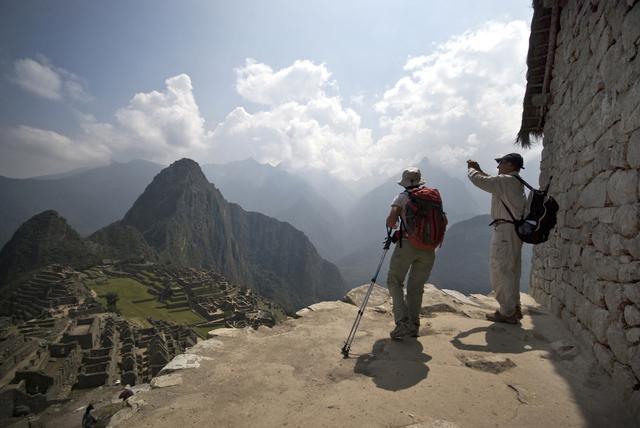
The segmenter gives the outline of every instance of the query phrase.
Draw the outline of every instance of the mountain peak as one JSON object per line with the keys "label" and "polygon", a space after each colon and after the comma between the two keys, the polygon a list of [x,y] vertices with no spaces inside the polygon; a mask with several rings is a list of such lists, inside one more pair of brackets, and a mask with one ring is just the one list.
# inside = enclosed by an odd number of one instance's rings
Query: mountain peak
{"label": "mountain peak", "polygon": [[52,263],[66,263],[80,266],[95,261],[90,250],[79,235],[68,224],[66,220],[53,210],[46,210],[32,217],[20,226],[11,239],[0,251],[0,278],[4,278],[13,273],[27,272],[35,268]]}
{"label": "mountain peak", "polygon": [[184,158],[174,162],[169,166],[160,171],[127,213],[123,219],[122,224],[133,226],[139,230],[148,232],[148,228],[155,224],[161,219],[176,218],[183,218],[177,213],[187,214],[196,210],[202,214],[213,211],[211,204],[221,204],[222,197],[212,184],[208,182],[198,163],[188,158]]}
{"label": "mountain peak", "polygon": [[209,184],[198,163],[191,159],[187,158],[183,158],[174,162],[168,167],[162,170],[155,179],[168,180],[176,184],[180,183],[187,184],[196,184],[205,185]]}

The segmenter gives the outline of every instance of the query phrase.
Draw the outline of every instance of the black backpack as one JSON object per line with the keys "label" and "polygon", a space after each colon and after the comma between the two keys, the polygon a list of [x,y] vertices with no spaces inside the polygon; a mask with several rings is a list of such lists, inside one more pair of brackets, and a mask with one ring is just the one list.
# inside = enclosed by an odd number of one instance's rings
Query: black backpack
{"label": "black backpack", "polygon": [[548,195],[549,182],[544,190],[535,189],[520,177],[517,175],[512,176],[517,179],[530,190],[529,205],[526,215],[520,219],[516,219],[505,203],[501,201],[512,219],[511,221],[502,219],[499,221],[505,221],[514,224],[517,235],[524,243],[537,244],[547,241],[551,230],[555,227],[557,220],[557,212],[559,209],[559,205],[553,197]]}

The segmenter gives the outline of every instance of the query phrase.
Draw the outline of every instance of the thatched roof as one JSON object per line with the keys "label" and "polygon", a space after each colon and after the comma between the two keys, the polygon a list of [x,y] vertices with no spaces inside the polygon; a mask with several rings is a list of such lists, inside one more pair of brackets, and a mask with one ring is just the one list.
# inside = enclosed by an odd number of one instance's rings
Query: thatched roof
{"label": "thatched roof", "polygon": [[531,143],[531,136],[538,138],[542,136],[545,116],[550,101],[549,90],[556,44],[556,37],[559,26],[559,19],[562,0],[533,0],[533,7],[534,11],[531,24],[531,29],[527,59],[527,82],[523,105],[523,111],[521,127],[516,139],[517,143],[524,147],[529,147]]}

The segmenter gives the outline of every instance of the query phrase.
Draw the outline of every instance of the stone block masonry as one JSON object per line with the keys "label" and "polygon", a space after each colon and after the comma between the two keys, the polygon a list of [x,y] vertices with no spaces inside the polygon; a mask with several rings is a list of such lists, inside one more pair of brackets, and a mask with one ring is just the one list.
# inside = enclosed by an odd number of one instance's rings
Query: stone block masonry
{"label": "stone block masonry", "polygon": [[535,247],[530,292],[564,321],[571,331],[583,340],[635,410],[640,417],[640,5],[637,1],[570,1],[562,8],[551,85],[552,103],[546,116],[541,167],[540,185],[545,186],[552,176],[550,192],[561,203],[557,228],[548,242]]}

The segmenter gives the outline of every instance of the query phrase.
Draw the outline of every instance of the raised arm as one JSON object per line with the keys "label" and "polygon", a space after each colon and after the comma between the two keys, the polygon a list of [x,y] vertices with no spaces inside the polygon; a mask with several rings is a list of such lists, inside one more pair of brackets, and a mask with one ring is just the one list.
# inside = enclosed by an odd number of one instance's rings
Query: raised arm
{"label": "raised arm", "polygon": [[500,178],[496,176],[491,176],[479,170],[472,168],[468,168],[468,177],[473,184],[477,187],[481,189],[490,193],[497,193],[499,188],[499,184]]}

